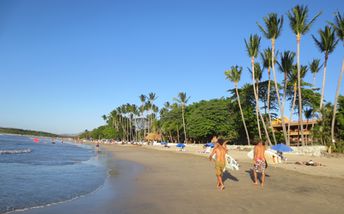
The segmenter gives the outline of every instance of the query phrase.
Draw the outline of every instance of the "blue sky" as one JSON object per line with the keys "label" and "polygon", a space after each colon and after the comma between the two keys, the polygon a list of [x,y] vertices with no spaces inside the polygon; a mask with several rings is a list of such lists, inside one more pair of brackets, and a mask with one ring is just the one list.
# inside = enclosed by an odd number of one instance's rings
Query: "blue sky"
{"label": "blue sky", "polygon": [[[159,98],[156,102],[159,106],[177,96],[180,91],[184,91],[191,97],[190,102],[228,96],[227,90],[234,86],[224,78],[224,70],[232,65],[239,65],[245,68],[240,85],[251,81],[247,68],[250,62],[245,49],[244,41],[252,32],[261,35],[255,22],[262,22],[262,18],[270,12],[276,12],[286,18],[281,36],[276,45],[280,51],[289,50],[296,51],[296,39],[290,30],[287,11],[297,4],[307,4],[313,17],[319,10],[323,12],[310,31],[301,40],[301,64],[308,64],[313,57],[323,60],[323,56],[315,46],[311,36],[324,26],[328,20],[332,21],[334,11],[344,11],[344,2],[339,0],[325,1],[320,0],[304,1],[283,1],[265,0],[257,1],[165,0],[116,0],[110,1],[88,0],[1,0],[0,5],[0,63],[1,85],[0,126],[33,129],[59,133],[77,133],[87,129],[92,129],[104,123],[100,116],[108,113],[117,106],[127,102],[139,104],[139,95],[155,92]],[[344,53],[343,44],[339,44],[329,59],[325,99],[333,103],[336,86]],[[271,43],[262,38],[261,50]],[[321,85],[322,69],[317,78],[317,86]],[[305,79],[311,81],[310,73]],[[344,85],[340,93],[344,93]],[[282,76],[278,74],[279,81]]]}

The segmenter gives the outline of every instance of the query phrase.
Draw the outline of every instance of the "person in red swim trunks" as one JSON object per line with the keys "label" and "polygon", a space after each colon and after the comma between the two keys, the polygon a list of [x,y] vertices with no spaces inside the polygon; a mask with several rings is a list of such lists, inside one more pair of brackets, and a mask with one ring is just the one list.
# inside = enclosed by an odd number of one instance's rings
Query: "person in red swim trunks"
{"label": "person in red swim trunks", "polygon": [[257,174],[259,171],[262,175],[261,180],[261,185],[263,188],[265,181],[265,172],[266,166],[265,151],[266,149],[264,144],[262,140],[259,140],[257,144],[255,145],[254,149],[253,168],[254,180],[254,184],[258,184]]}

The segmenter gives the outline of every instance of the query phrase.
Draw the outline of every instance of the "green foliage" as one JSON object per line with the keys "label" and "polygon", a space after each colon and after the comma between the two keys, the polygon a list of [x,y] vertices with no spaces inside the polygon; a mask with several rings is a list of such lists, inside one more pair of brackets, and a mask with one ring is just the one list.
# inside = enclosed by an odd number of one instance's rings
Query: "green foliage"
{"label": "green foliage", "polygon": [[10,134],[27,135],[36,136],[53,137],[65,137],[63,136],[54,134],[46,132],[30,130],[26,130],[13,128],[0,128],[0,133]]}
{"label": "green foliage", "polygon": [[250,35],[248,43],[246,40],[244,40],[245,42],[246,47],[249,57],[253,57],[256,58],[259,52],[259,49],[261,38],[256,34],[252,35]]}
{"label": "green foliage", "polygon": [[313,59],[311,63],[309,65],[310,70],[313,75],[316,75],[319,71],[321,69],[322,65],[320,65],[320,59]]}
{"label": "green foliage", "polygon": [[316,45],[320,51],[321,52],[325,52],[325,54],[329,54],[333,52],[339,40],[335,38],[335,30],[332,28],[328,26],[325,26],[324,30],[319,30],[320,40],[318,40],[313,34],[312,36],[314,40]]}
{"label": "green foliage", "polygon": [[335,132],[337,136],[337,138],[342,139],[344,139],[344,96],[339,96],[338,99],[338,108],[336,116]]}
{"label": "green foliage", "polygon": [[235,122],[231,118],[229,106],[229,99],[214,99],[207,101],[202,101],[188,106],[188,112],[187,116],[189,136],[196,141],[205,142],[210,141],[211,137],[215,135],[224,137],[230,140],[237,138],[237,134],[235,131]]}
{"label": "green foliage", "polygon": [[[169,136],[173,135],[174,137],[173,139],[169,138],[169,140],[172,141],[178,141],[181,139],[177,139],[177,133],[179,133],[182,129],[183,124],[182,122],[181,111],[181,107],[176,104],[171,105],[166,103],[166,107],[161,110],[160,115],[160,125],[162,132],[163,136]],[[186,111],[188,110],[187,108]],[[186,120],[187,122],[187,117]]]}
{"label": "green foliage", "polygon": [[231,81],[236,85],[237,85],[240,80],[242,71],[242,67],[237,65],[235,66],[231,66],[231,69],[225,71],[226,80],[227,79]]}
{"label": "green foliage", "polygon": [[257,24],[259,28],[262,32],[266,38],[271,39],[276,39],[280,34],[283,24],[283,17],[282,15],[279,19],[278,16],[276,13],[271,13],[266,17],[264,17],[264,22],[266,27],[264,30],[264,27],[257,23]]}
{"label": "green foliage", "polygon": [[329,146],[332,144],[331,139],[331,121],[332,123],[331,117],[333,113],[333,107],[331,104],[327,104],[320,110],[320,114],[322,115],[321,119],[317,125],[315,127],[313,132],[314,138],[318,139],[318,140],[321,144]]}
{"label": "green foliage", "polygon": [[341,14],[338,10],[336,14],[335,12],[335,21],[334,23],[330,23],[331,26],[335,29],[337,36],[340,40],[344,41],[344,15],[341,15]]}
{"label": "green foliage", "polygon": [[79,137],[82,138],[91,139],[115,139],[117,138],[119,133],[116,132],[115,129],[107,125],[105,125],[94,129],[91,131],[90,132],[86,130],[86,131],[82,133]]}
{"label": "green foliage", "polygon": [[318,13],[309,23],[308,20],[308,8],[307,6],[303,6],[297,5],[292,10],[288,12],[288,17],[290,22],[290,26],[293,31],[296,35],[303,35],[309,31],[311,26],[315,21],[321,14],[322,13]]}

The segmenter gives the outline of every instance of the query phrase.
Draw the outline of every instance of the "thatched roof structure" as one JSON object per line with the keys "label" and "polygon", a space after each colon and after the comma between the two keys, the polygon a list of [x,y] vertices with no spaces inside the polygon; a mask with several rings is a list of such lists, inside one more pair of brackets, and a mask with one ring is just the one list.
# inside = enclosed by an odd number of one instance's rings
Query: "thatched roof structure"
{"label": "thatched roof structure", "polygon": [[161,134],[155,133],[148,133],[146,137],[145,136],[145,140],[150,141],[161,141],[162,137],[161,138]]}

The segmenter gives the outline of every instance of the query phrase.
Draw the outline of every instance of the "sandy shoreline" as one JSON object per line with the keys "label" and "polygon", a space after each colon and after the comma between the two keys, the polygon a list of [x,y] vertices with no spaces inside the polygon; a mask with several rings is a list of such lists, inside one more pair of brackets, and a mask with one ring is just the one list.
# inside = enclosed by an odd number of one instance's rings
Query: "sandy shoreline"
{"label": "sandy shoreline", "polygon": [[190,155],[186,153],[176,152],[159,151],[142,147],[128,146],[107,145],[101,147],[115,155],[109,162],[109,166],[113,171],[106,184],[98,192],[64,204],[38,209],[33,209],[22,213],[28,214],[53,213],[207,213],[211,212],[222,213],[332,213],[339,213],[343,211],[342,204],[344,197],[342,189],[344,185],[344,179],[307,175],[277,167],[269,167],[267,171],[267,179],[265,188],[253,186],[250,174],[251,164],[241,161],[241,170],[225,174],[224,178],[226,187],[225,191],[218,191],[215,187],[216,183],[213,163],[209,162],[204,155]]}

